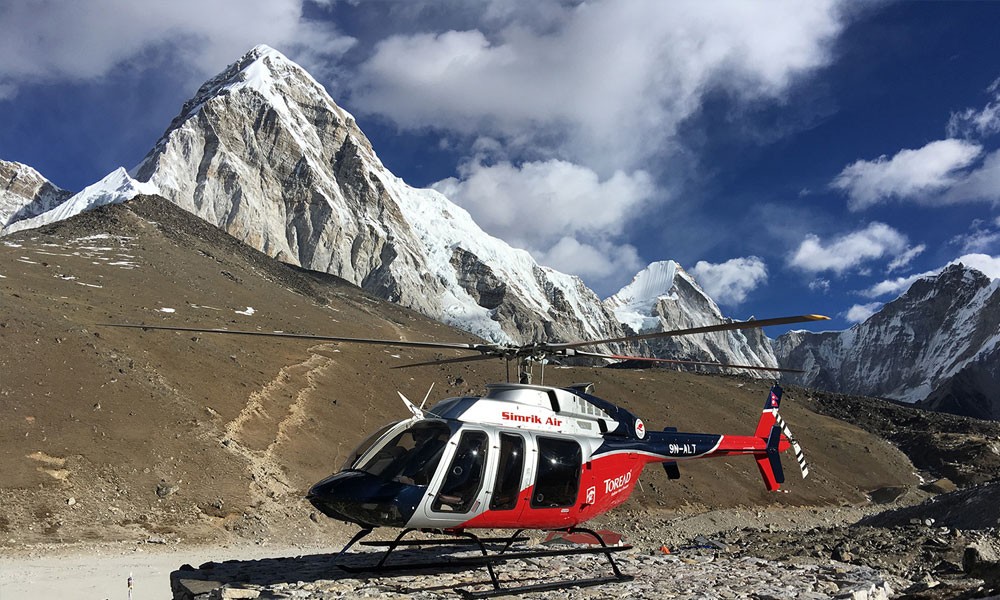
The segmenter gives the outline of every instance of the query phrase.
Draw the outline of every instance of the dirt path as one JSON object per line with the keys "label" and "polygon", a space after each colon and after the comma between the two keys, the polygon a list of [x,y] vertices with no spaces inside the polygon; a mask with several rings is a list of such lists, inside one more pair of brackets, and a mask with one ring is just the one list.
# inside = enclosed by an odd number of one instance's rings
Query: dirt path
{"label": "dirt path", "polygon": [[126,599],[128,595],[127,583],[130,575],[133,579],[133,600],[171,599],[169,574],[184,564],[197,566],[210,561],[243,560],[257,560],[262,558],[332,552],[338,548],[311,548],[240,545],[185,548],[153,545],[115,544],[96,546],[72,546],[37,548],[19,555],[0,557],[0,600],[43,599]]}

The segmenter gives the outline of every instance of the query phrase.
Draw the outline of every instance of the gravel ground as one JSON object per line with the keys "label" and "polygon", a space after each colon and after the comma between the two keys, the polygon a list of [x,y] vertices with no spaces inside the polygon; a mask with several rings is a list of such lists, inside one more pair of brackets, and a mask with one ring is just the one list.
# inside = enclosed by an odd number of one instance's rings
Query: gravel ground
{"label": "gravel ground", "polygon": [[[950,505],[947,495],[921,505],[924,517],[906,525],[890,527],[858,524],[863,521],[909,509],[897,503],[885,506],[822,508],[742,508],[669,515],[642,523],[630,522],[628,514],[613,516],[604,525],[623,533],[634,549],[617,555],[623,572],[636,576],[634,580],[578,589],[526,594],[525,598],[923,598],[981,598],[1000,593],[1000,537],[996,528],[961,530],[940,524],[927,514]],[[384,597],[455,597],[455,590],[484,590],[488,583],[484,568],[455,572],[437,570],[399,576],[358,576],[333,568],[333,552],[292,557],[204,564],[196,568],[188,566],[173,573],[175,599],[198,600],[221,596],[228,587],[233,597],[299,598]],[[505,563],[496,568],[506,585],[522,585],[555,580],[578,580],[611,573],[603,557],[550,557]],[[392,561],[427,560],[428,553],[446,561],[448,553],[439,548],[395,554]],[[381,555],[376,551],[360,550],[343,559],[348,564],[373,564]],[[997,511],[997,506],[967,506],[982,515]]]}

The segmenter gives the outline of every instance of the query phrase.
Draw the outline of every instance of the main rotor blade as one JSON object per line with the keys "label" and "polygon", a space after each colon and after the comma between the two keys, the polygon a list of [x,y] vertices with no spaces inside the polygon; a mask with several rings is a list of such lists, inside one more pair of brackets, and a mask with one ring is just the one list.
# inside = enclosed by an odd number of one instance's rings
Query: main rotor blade
{"label": "main rotor blade", "polygon": [[392,369],[401,369],[424,366],[455,363],[479,361],[491,359],[502,358],[502,356],[498,354],[491,354],[487,353],[479,356],[472,356],[460,357],[449,359],[442,359],[401,365],[390,367]]}
{"label": "main rotor blade", "polygon": [[823,320],[830,320],[827,316],[812,314],[756,320],[739,321],[714,325],[652,333],[590,341],[584,341],[560,344],[551,344],[550,347],[558,349],[584,347],[612,343],[636,341],[650,339],[680,336],[720,331],[748,329],[787,324]]}
{"label": "main rotor blade", "polygon": [[496,346],[485,344],[422,342],[329,336],[278,332],[268,332],[237,330],[196,328],[140,324],[126,324],[102,323],[97,325],[114,327],[189,332],[288,338],[314,341],[337,342],[420,348],[441,348],[468,351],[477,351],[481,352],[494,350]]}
{"label": "main rotor blade", "polygon": [[747,365],[714,362],[674,359],[621,355],[603,354],[577,351],[575,355],[590,357],[623,360],[631,360],[662,363],[707,366],[722,367],[777,372],[804,373],[805,371],[794,369]]}

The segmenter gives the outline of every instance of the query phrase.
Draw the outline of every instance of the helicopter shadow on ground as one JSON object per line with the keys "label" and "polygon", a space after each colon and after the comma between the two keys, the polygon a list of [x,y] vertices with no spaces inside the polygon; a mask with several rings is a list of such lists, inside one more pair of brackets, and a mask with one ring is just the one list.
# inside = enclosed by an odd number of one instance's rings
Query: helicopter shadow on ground
{"label": "helicopter shadow on ground", "polygon": [[[481,566],[449,565],[448,561],[463,556],[472,556],[480,554],[466,546],[435,546],[422,549],[402,549],[394,551],[386,563],[390,565],[439,563],[434,565],[399,571],[367,572],[347,572],[337,565],[343,565],[350,568],[370,567],[377,564],[386,550],[353,551],[338,558],[338,553],[328,553],[246,560],[204,563],[197,568],[185,564],[171,574],[171,583],[176,593],[178,587],[207,590],[213,588],[250,586],[269,587],[284,584],[296,585],[326,582],[343,589],[337,582],[358,581],[359,585],[377,579],[381,584],[398,587],[400,592],[431,592],[491,585],[486,568]],[[506,577],[504,571],[515,572],[519,570],[506,568],[502,564],[494,567],[505,583],[513,583],[521,578]],[[442,574],[455,575],[442,582],[440,578]]]}

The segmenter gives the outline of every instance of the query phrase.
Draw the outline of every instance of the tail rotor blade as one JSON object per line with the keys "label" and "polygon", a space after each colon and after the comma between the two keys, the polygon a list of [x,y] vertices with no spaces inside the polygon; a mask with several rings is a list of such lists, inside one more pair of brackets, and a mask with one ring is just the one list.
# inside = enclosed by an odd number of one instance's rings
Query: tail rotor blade
{"label": "tail rotor blade", "polygon": [[804,457],[804,454],[799,444],[792,434],[786,423],[778,413],[776,416],[776,423],[781,429],[785,436],[789,441],[794,453],[804,480],[808,476],[809,470],[808,465]]}

